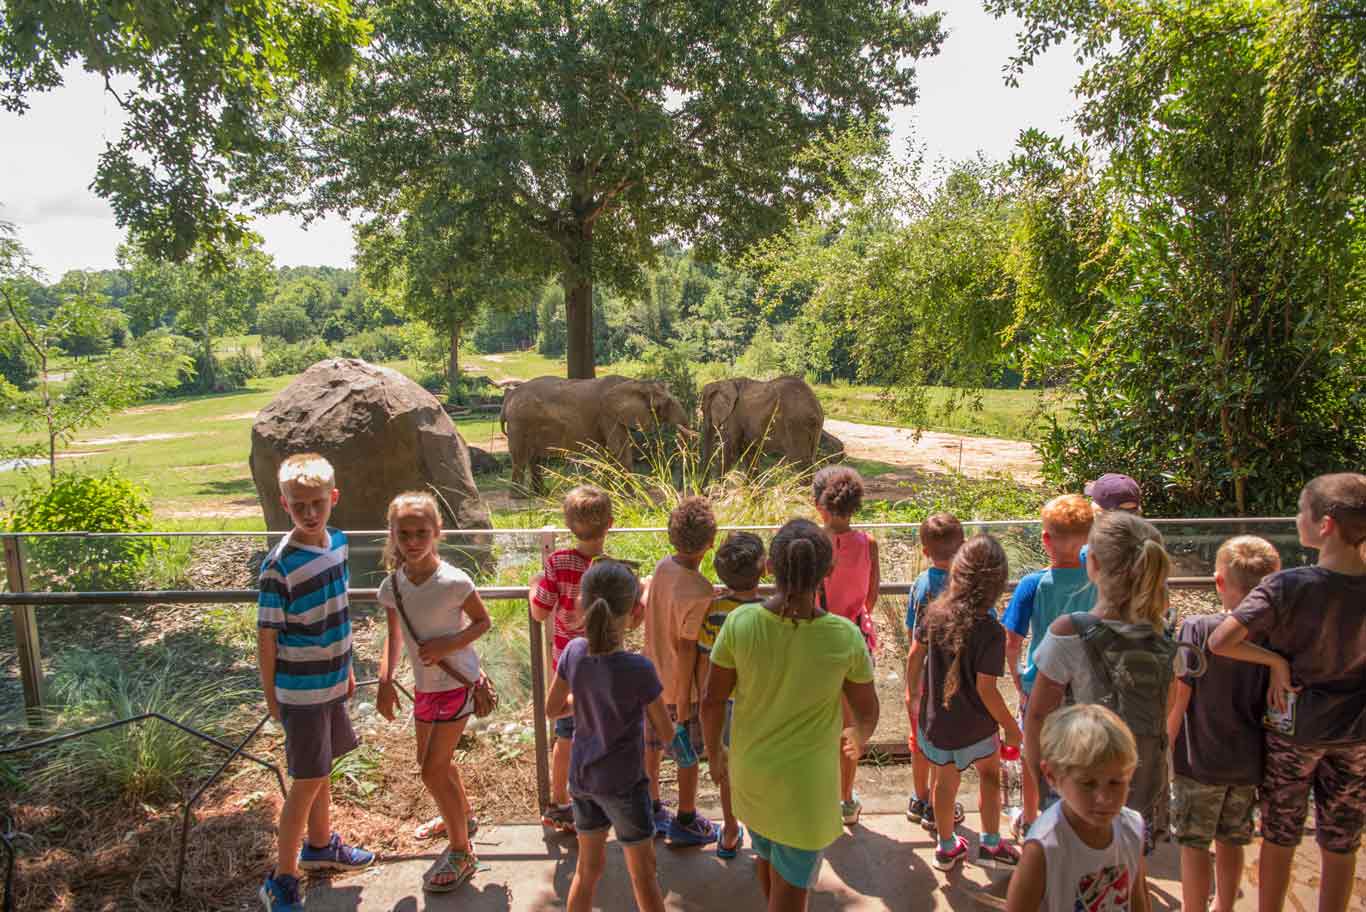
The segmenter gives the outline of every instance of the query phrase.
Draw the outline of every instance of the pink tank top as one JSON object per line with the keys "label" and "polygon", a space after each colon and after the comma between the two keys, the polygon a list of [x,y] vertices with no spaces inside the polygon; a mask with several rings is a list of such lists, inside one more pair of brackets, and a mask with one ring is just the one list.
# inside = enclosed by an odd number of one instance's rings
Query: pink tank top
{"label": "pink tank top", "polygon": [[870,579],[871,563],[870,538],[863,531],[851,530],[831,536],[834,550],[834,567],[825,581],[826,610],[850,620],[860,627],[871,648],[875,648],[874,626],[865,609]]}

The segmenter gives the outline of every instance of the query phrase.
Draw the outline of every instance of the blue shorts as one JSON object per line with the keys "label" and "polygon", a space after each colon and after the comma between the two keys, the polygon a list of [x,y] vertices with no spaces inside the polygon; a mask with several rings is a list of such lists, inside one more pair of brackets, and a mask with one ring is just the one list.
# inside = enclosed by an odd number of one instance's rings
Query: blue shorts
{"label": "blue shorts", "polygon": [[648,779],[642,779],[624,794],[611,795],[571,792],[573,816],[576,830],[581,835],[614,829],[619,844],[630,845],[654,839],[656,831]]}
{"label": "blue shorts", "polygon": [[942,750],[929,741],[922,729],[917,732],[917,742],[921,751],[930,763],[937,766],[955,765],[960,772],[968,768],[977,761],[988,758],[999,751],[998,737],[994,735],[966,747],[954,750]]}
{"label": "blue shorts", "polygon": [[808,891],[814,886],[818,876],[823,856],[823,851],[813,851],[794,848],[768,839],[751,829],[751,842],[754,852],[772,866],[775,871],[786,881],[793,886]]}
{"label": "blue shorts", "polygon": [[554,723],[554,733],[557,739],[567,740],[572,741],[575,729],[574,717],[573,714],[556,719]]}

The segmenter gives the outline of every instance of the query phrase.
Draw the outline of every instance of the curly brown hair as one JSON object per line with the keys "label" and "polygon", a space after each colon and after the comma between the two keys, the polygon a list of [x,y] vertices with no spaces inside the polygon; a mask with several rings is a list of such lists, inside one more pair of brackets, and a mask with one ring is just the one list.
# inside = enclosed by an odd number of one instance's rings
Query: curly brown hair
{"label": "curly brown hair", "polygon": [[989,534],[979,533],[968,540],[954,557],[949,573],[948,588],[929,606],[926,622],[929,641],[954,657],[946,675],[942,701],[946,709],[961,685],[961,660],[968,635],[978,620],[990,613],[1004,589],[1008,574],[1008,559],[998,540]]}
{"label": "curly brown hair", "polygon": [[833,515],[845,518],[853,516],[862,505],[864,494],[863,480],[857,471],[845,466],[827,466],[816,473],[813,479],[813,497],[816,505]]}
{"label": "curly brown hair", "polygon": [[668,525],[669,540],[679,554],[694,555],[705,552],[715,540],[717,522],[709,500],[700,496],[690,496],[681,501],[670,514]]}
{"label": "curly brown hair", "polygon": [[751,589],[757,585],[764,573],[765,548],[762,539],[750,531],[731,532],[717,550],[714,559],[714,567],[720,580],[732,590],[743,591]]}

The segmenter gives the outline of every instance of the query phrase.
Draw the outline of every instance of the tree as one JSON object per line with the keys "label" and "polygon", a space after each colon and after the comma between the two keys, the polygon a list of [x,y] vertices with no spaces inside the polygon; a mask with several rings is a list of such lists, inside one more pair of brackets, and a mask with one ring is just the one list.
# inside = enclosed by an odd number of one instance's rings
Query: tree
{"label": "tree", "polygon": [[[49,363],[58,342],[72,332],[73,311],[62,307],[44,323],[35,322],[28,310],[28,300],[20,279],[39,276],[9,224],[0,221],[0,304],[38,363],[36,389],[23,391],[5,379],[0,379],[0,400],[17,420],[21,433],[40,429],[46,437],[45,451],[51,477],[56,477],[56,446],[67,443],[77,431],[174,384],[188,360],[176,354],[169,337],[148,335],[98,361],[82,361],[67,378],[65,387],[58,394],[49,373]],[[26,453],[26,447],[10,448],[12,453]]]}
{"label": "tree", "polygon": [[796,155],[816,137],[870,118],[881,126],[886,108],[915,101],[914,61],[939,49],[940,15],[916,12],[923,0],[850,0],[840,3],[745,4],[576,0],[433,4],[423,0],[380,0],[373,6],[374,37],[350,84],[312,92],[274,136],[279,148],[299,143],[257,173],[277,201],[302,197],[301,209],[392,209],[399,196],[447,194],[449,227],[500,237],[480,266],[485,273],[560,277],[565,297],[569,377],[593,376],[593,284],[602,280],[621,294],[638,290],[641,264],[652,260],[656,239],[666,235],[696,244],[700,257],[741,249],[754,239],[772,234],[828,190],[834,174]]}
{"label": "tree", "polygon": [[323,324],[327,317],[338,305],[340,296],[336,289],[317,277],[307,276],[291,279],[281,287],[275,297],[276,302],[291,305],[300,309],[319,327]]}
{"label": "tree", "polygon": [[259,309],[257,317],[257,328],[262,337],[276,338],[291,344],[313,335],[315,327],[311,323],[305,310],[296,304],[283,300],[278,296],[274,301],[264,305]]}
{"label": "tree", "polygon": [[202,0],[193,4],[169,0],[132,0],[94,5],[78,0],[8,0],[0,9],[0,107],[23,114],[33,95],[61,85],[63,68],[76,61],[100,77],[125,114],[124,132],[100,154],[93,187],[111,203],[120,226],[131,227],[147,255],[180,260],[198,248],[210,257],[241,242],[247,233],[245,217],[233,211],[233,179],[250,155],[260,151],[268,133],[264,119],[269,103],[298,84],[343,80],[366,33],[365,22],[352,12],[350,0],[247,0]]}
{"label": "tree", "polygon": [[1146,501],[1161,510],[1291,511],[1302,480],[1319,472],[1359,466],[1366,457],[1366,401],[1358,381],[1366,365],[1366,92],[1366,17],[1342,4],[1286,0],[1265,3],[1081,2],[1070,0],[989,0],[988,9],[1019,14],[1025,21],[1013,75],[1066,34],[1077,39],[1077,55],[1088,67],[1077,88],[1084,100],[1076,123],[1105,156],[1104,170],[1089,176],[1089,155],[1032,138],[1022,157],[1035,224],[1020,236],[1021,262],[1038,281],[1020,322],[1042,331],[1027,364],[1071,371],[1077,391],[1076,422],[1054,427],[1042,442],[1047,469],[1070,485],[1099,470],[1121,467],[1145,482]]}

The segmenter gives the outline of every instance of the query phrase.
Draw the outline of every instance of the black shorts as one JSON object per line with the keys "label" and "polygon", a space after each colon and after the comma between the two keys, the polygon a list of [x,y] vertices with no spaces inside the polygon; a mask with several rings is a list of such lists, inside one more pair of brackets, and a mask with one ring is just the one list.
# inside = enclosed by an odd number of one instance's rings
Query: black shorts
{"label": "black shorts", "polygon": [[350,721],[346,699],[341,699],[326,704],[299,706],[280,703],[281,723],[285,733],[285,745],[288,773],[293,779],[315,779],[329,777],[335,760],[355,749],[359,742]]}

